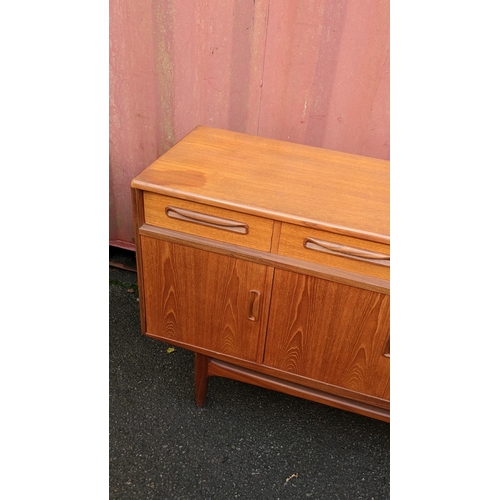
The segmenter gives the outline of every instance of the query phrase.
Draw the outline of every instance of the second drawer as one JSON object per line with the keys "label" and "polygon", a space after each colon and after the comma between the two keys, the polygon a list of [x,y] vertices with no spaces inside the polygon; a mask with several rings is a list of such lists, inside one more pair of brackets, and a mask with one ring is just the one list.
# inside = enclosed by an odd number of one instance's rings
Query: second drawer
{"label": "second drawer", "polygon": [[273,220],[193,202],[149,192],[144,192],[144,214],[146,223],[155,226],[182,232],[263,251],[270,251],[273,226]]}
{"label": "second drawer", "polygon": [[389,280],[390,276],[390,245],[368,241],[315,229],[284,223],[281,230],[278,253],[282,255],[328,266]]}

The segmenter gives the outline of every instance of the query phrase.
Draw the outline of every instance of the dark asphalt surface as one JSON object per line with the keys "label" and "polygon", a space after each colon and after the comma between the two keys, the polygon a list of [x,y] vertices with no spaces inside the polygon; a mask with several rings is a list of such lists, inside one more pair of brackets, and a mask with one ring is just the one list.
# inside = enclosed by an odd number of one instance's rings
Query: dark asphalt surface
{"label": "dark asphalt surface", "polygon": [[139,307],[135,272],[110,267],[109,306],[110,327],[109,426],[109,477],[110,499],[187,499],[310,499],[381,500],[389,498],[389,480],[390,424],[272,391],[221,378],[211,378],[205,408],[195,406],[193,356],[191,352],[177,348],[171,353],[167,352],[169,345],[143,336],[140,331]]}

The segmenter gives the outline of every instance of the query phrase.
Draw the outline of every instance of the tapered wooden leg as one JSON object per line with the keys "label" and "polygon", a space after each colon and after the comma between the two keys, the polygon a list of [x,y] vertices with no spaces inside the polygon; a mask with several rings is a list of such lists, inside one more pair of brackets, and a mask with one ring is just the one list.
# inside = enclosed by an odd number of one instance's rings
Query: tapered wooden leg
{"label": "tapered wooden leg", "polygon": [[196,402],[197,406],[201,407],[204,405],[208,387],[208,369],[209,357],[196,352],[194,361],[195,365],[195,394]]}

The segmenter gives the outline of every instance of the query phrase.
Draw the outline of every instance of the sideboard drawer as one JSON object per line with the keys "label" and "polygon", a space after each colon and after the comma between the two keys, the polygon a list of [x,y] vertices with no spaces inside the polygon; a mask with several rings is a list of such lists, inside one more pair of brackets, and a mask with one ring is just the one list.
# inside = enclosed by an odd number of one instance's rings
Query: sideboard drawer
{"label": "sideboard drawer", "polygon": [[193,202],[149,192],[144,192],[144,209],[145,223],[155,226],[182,232],[263,251],[270,251],[273,226],[273,220]]}
{"label": "sideboard drawer", "polygon": [[390,246],[383,244],[355,238],[292,224],[284,223],[281,229],[278,253],[282,255],[337,268],[389,280],[390,276]]}

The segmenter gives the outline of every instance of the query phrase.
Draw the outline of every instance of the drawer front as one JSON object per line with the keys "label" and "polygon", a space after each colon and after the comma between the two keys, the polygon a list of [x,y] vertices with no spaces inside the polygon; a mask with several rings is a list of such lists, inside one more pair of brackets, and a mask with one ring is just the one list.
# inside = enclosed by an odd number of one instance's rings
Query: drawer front
{"label": "drawer front", "polygon": [[328,266],[389,280],[390,276],[390,246],[385,244],[377,243],[296,225],[288,224],[283,224],[281,230],[278,253],[282,255]]}
{"label": "drawer front", "polygon": [[263,251],[270,251],[273,226],[272,220],[188,201],[148,192],[144,192],[144,214],[146,223],[155,226],[182,232]]}

